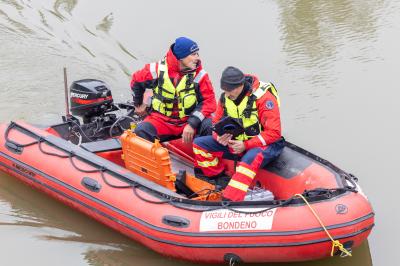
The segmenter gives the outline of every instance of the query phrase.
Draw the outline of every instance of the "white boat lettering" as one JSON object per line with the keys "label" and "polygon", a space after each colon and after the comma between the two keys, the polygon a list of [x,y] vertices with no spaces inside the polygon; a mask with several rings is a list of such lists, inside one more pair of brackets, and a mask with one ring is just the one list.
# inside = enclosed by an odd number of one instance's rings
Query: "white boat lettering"
{"label": "white boat lettering", "polygon": [[227,213],[214,212],[210,212],[212,213],[206,213],[205,215],[207,219],[210,218],[214,218],[212,219],[219,218],[225,218],[226,214]]}
{"label": "white boat lettering", "polygon": [[71,97],[73,97],[83,99],[87,99],[89,95],[87,94],[83,94],[71,92]]}
{"label": "white boat lettering", "polygon": [[246,209],[248,208],[235,211],[229,210],[220,210],[216,211],[204,212],[201,217],[200,224],[200,231],[225,231],[250,230],[271,230],[275,212],[277,211],[275,209],[264,211],[258,208],[256,209]]}
{"label": "white boat lettering", "polygon": [[218,230],[241,230],[252,229],[256,229],[257,227],[257,222],[255,221],[244,221],[240,222],[219,222],[217,225]]}

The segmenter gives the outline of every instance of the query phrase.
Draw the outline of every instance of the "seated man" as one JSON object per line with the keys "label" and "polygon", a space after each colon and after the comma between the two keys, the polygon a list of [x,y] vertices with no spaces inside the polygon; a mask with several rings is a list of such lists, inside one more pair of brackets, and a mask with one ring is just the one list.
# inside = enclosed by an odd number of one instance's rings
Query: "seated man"
{"label": "seated man", "polygon": [[191,143],[195,134],[200,135],[211,135],[211,120],[210,115],[216,110],[216,103],[214,90],[207,73],[201,66],[198,50],[198,45],[193,41],[185,37],[181,37],[176,39],[175,43],[171,45],[170,49],[164,59],[156,63],[146,64],[144,68],[134,73],[131,82],[131,87],[134,95],[133,99],[135,107],[135,112],[139,114],[144,114],[147,106],[143,102],[143,96],[146,89],[149,88],[153,90],[153,94],[150,115],[145,118],[143,122],[139,124],[135,131],[137,135],[153,142],[157,137],[161,141],[182,136],[183,143]]}
{"label": "seated man", "polygon": [[205,176],[211,179],[215,179],[224,176],[224,166],[221,162],[221,158],[233,159],[235,155],[241,158],[236,170],[223,193],[223,200],[238,201],[243,200],[252,181],[260,167],[264,166],[279,156],[284,146],[284,141],[281,135],[281,127],[279,107],[279,98],[276,90],[272,83],[264,83],[259,81],[257,77],[243,74],[241,70],[234,67],[228,67],[222,72],[221,83],[222,93],[213,122],[216,122],[227,116],[237,119],[243,125],[244,133],[233,138],[231,134],[225,134],[218,136],[214,131],[213,136],[200,137],[194,140],[193,149],[195,156],[195,173],[199,176]]}

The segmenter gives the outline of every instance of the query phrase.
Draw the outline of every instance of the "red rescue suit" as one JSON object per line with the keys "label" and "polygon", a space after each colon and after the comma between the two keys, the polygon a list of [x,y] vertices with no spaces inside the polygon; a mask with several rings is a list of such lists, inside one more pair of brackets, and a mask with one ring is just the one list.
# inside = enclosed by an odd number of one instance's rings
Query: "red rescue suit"
{"label": "red rescue suit", "polygon": [[[256,110],[258,117],[258,121],[261,127],[261,131],[256,135],[244,141],[245,149],[245,153],[238,155],[241,157],[235,173],[223,193],[224,198],[234,201],[239,201],[244,199],[248,188],[252,182],[259,168],[264,166],[279,156],[284,146],[284,142],[281,136],[281,127],[279,107],[277,98],[268,90],[262,96],[255,101]],[[229,148],[218,143],[215,135],[196,138],[193,145],[195,156],[195,168],[200,170],[206,176],[212,178],[220,176],[225,169],[220,158],[226,158],[230,159],[234,158],[232,152]],[[259,88],[260,84],[259,80],[254,76],[247,75],[244,88],[241,95],[234,102],[238,107],[242,101],[247,100]],[[213,120],[215,122],[219,121],[227,113],[223,103],[224,93],[222,95],[217,108],[216,114]],[[239,113],[239,117],[243,115]]]}
{"label": "red rescue suit", "polygon": [[[209,118],[216,108],[216,101],[213,87],[209,78],[208,74],[204,74],[200,79],[196,88],[196,93],[197,103],[193,111],[190,115],[179,118],[177,115],[179,111],[177,105],[174,105],[172,115],[168,116],[154,110],[145,119],[142,123],[149,123],[154,126],[158,137],[167,135],[180,136],[185,125],[189,123],[191,127],[198,130],[204,119]],[[146,64],[144,68],[136,72],[132,75],[131,88],[133,92],[133,100],[135,105],[138,106],[143,103],[143,97],[144,93],[147,88],[154,90],[158,85],[159,81],[158,75],[160,62],[153,64]],[[170,49],[165,57],[165,61],[168,68],[168,76],[174,86],[177,86],[182,78],[189,73],[181,73],[178,60]],[[200,64],[193,73],[195,77],[202,71],[202,67]]]}

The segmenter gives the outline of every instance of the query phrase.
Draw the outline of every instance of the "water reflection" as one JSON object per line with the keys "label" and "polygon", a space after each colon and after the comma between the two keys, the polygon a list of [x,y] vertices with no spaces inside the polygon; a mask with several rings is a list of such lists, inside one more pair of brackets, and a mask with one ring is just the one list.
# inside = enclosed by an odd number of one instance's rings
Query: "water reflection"
{"label": "water reflection", "polygon": [[[112,265],[130,265],[128,262],[136,256],[136,260],[143,258],[151,259],[156,255],[152,252],[108,228],[107,228],[83,215],[82,215],[46,196],[42,194],[4,174],[0,174],[0,232],[17,230],[28,232],[16,239],[9,239],[13,242],[23,243],[32,238],[40,240],[37,244],[41,247],[52,245],[59,246],[60,249],[72,250],[78,248],[79,254],[69,254],[66,252],[59,257],[61,253],[53,254],[47,254],[52,261],[62,261],[69,256],[77,256],[80,254],[84,254],[84,260],[91,265],[105,265],[104,262],[107,261]],[[2,241],[0,248],[6,244]],[[19,250],[14,250],[15,254],[19,253]],[[124,262],[124,258],[130,258]],[[6,238],[3,233],[2,239]],[[117,264],[111,263],[115,261]]]}
{"label": "water reflection", "polygon": [[[16,28],[16,30],[21,32],[25,34],[33,34],[34,32],[33,30],[28,27],[24,24],[12,18],[6,13],[0,9],[0,17],[3,17],[8,23],[12,28],[6,26],[5,24],[4,26],[13,31],[16,32],[13,28],[15,28]],[[1,23],[0,25],[1,27]]]}
{"label": "water reflection", "polygon": [[1,0],[0,2],[2,2],[9,5],[13,6],[16,10],[20,11],[21,10],[25,8],[21,5],[15,0]]}
{"label": "water reflection", "polygon": [[[22,119],[42,123],[54,122],[59,121],[59,114],[62,110],[63,102],[62,93],[62,70],[65,65],[68,69],[69,78],[73,80],[90,77],[105,80],[113,89],[113,94],[116,100],[124,93],[129,94],[127,78],[131,75],[131,66],[136,57],[126,46],[124,42],[112,35],[113,17],[110,10],[101,11],[95,10],[96,17],[89,17],[85,15],[75,15],[79,2],[75,0],[19,1],[10,1],[0,0],[0,36],[2,47],[0,54],[0,83],[2,87],[0,103],[0,121]],[[29,110],[20,108],[33,100],[39,95],[46,95],[54,99],[40,105],[32,105]],[[15,82],[14,76],[22,77],[19,82]],[[26,81],[26,86],[19,83]],[[46,106],[47,110],[42,109]],[[43,102],[39,100],[35,102]]]}
{"label": "water reflection", "polygon": [[130,52],[129,52],[127,48],[123,46],[120,42],[117,42],[118,45],[123,52],[132,58],[136,60],[137,60],[137,57]]}
{"label": "water reflection", "polygon": [[282,44],[282,51],[286,56],[286,71],[290,79],[285,81],[289,85],[285,90],[290,97],[286,101],[293,111],[292,117],[288,117],[288,121],[294,121],[298,123],[293,127],[298,127],[307,120],[318,118],[323,121],[328,116],[324,110],[331,100],[341,94],[336,90],[343,88],[343,96],[345,88],[337,85],[343,83],[343,77],[355,68],[359,68],[361,64],[368,63],[375,59],[372,55],[374,44],[378,38],[379,19],[382,15],[385,6],[383,1],[374,1],[362,2],[347,0],[323,1],[316,1],[306,0],[292,1],[288,5],[288,1],[276,0],[280,10],[280,29]]}
{"label": "water reflection", "polygon": [[294,1],[289,5],[287,1],[278,1],[281,11],[281,30],[284,42],[283,50],[289,54],[291,59],[289,63],[297,66],[312,67],[327,67],[336,59],[342,47],[353,41],[370,41],[377,38],[377,21],[384,1],[372,1],[360,3],[356,1],[347,0],[321,1],[300,0]]}
{"label": "water reflection", "polygon": [[[46,248],[53,247],[62,252],[46,253],[46,261],[54,263],[49,265],[131,265],[191,265],[190,263],[168,259],[155,253],[139,244],[77,212],[17,181],[12,177],[0,173],[0,234],[4,240],[0,242],[0,249],[4,250],[9,245],[22,247],[11,251],[11,257],[21,252],[24,245],[31,245],[30,239],[36,239],[35,243],[38,253],[43,253]],[[37,254],[28,254],[25,255],[25,261],[41,257]],[[14,232],[12,231],[25,232],[21,235],[17,234],[9,237],[5,232]],[[18,259],[14,259],[9,265],[16,265]],[[72,257],[74,258],[75,264],[68,264]]]}
{"label": "water reflection", "polygon": [[65,18],[62,14],[61,9],[65,11],[70,15],[71,15],[72,11],[76,6],[78,4],[78,0],[56,0],[53,7],[54,11],[60,18],[65,19]]}
{"label": "water reflection", "polygon": [[96,27],[97,30],[100,30],[108,33],[109,32],[111,27],[112,27],[114,18],[112,12],[102,19],[102,20]]}

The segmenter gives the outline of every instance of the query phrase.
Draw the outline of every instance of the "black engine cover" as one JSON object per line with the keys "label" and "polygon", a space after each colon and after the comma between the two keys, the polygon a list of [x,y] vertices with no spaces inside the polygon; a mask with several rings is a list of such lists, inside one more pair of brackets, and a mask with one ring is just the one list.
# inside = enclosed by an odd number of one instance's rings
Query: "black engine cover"
{"label": "black engine cover", "polygon": [[103,114],[113,108],[113,100],[111,92],[106,83],[102,81],[94,79],[84,79],[82,80],[74,81],[70,88],[70,99],[71,113],[74,115],[83,117],[84,120],[90,120],[90,117],[94,116],[98,116]]}

